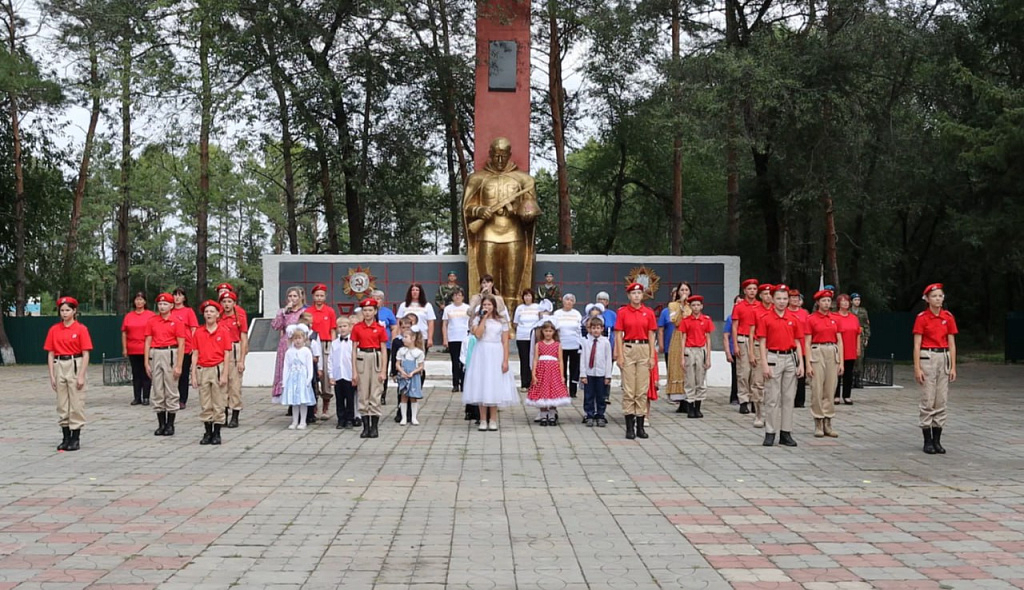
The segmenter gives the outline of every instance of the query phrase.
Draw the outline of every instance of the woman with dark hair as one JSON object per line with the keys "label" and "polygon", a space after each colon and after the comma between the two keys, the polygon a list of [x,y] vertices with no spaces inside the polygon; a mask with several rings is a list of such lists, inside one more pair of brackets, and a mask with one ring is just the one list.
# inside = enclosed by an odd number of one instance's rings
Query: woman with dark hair
{"label": "woman with dark hair", "polygon": [[279,310],[271,323],[271,328],[280,332],[275,368],[275,375],[273,383],[272,396],[275,401],[282,395],[283,387],[283,371],[284,359],[290,344],[286,330],[288,326],[298,323],[299,319],[306,308],[305,293],[303,287],[293,286],[287,289],[285,307]]}
{"label": "woman with dark hair", "polygon": [[853,403],[851,399],[854,373],[854,366],[860,353],[861,339],[861,331],[859,318],[851,311],[852,303],[851,297],[844,293],[837,297],[838,311],[836,317],[839,331],[843,339],[843,372],[835,390],[834,403],[839,403],[841,398],[843,404],[849,405]]}
{"label": "woman with dark hair", "polygon": [[400,304],[395,316],[402,318],[411,313],[417,315],[419,320],[413,327],[413,331],[422,333],[427,350],[433,345],[433,335],[435,326],[436,316],[434,309],[428,301],[422,285],[418,283],[412,283],[408,289],[404,301]]}
{"label": "woman with dark hair", "polygon": [[71,297],[62,297],[56,300],[61,321],[51,327],[48,332],[43,347],[48,353],[47,362],[51,387],[57,393],[57,409],[63,440],[56,450],[67,451],[77,451],[80,447],[80,429],[85,425],[85,390],[90,352],[93,347],[88,329],[77,321],[78,301]]}
{"label": "woman with dark hair", "polygon": [[[666,355],[667,375],[666,391],[670,400],[679,403],[676,413],[688,413],[688,406],[685,388],[685,372],[683,364],[683,356],[685,345],[682,338],[671,338]],[[692,315],[692,310],[687,302],[691,292],[690,284],[684,281],[679,283],[674,290],[675,295],[674,300],[669,302],[668,306],[669,314],[669,323],[674,327],[674,332],[678,333],[682,321]]]}
{"label": "woman with dark hair", "polygon": [[521,379],[521,385],[523,389],[529,389],[532,382],[531,335],[533,330],[539,322],[542,309],[540,305],[535,302],[535,294],[530,288],[522,290],[521,297],[522,303],[516,307],[512,323],[515,334],[516,344],[519,359]]}
{"label": "woman with dark hair", "polygon": [[174,300],[174,307],[170,314],[184,324],[186,330],[185,347],[183,358],[183,369],[178,381],[179,401],[179,409],[185,409],[187,404],[192,361],[192,353],[194,349],[194,334],[199,325],[194,310],[187,306],[187,295],[185,289],[179,286],[172,293]]}
{"label": "woman with dark hair", "polygon": [[145,350],[145,328],[150,318],[157,314],[147,308],[147,298],[142,291],[135,293],[133,310],[127,313],[123,319],[121,331],[122,353],[129,361],[132,369],[133,399],[130,405],[149,405],[152,382],[145,370],[144,354]]}

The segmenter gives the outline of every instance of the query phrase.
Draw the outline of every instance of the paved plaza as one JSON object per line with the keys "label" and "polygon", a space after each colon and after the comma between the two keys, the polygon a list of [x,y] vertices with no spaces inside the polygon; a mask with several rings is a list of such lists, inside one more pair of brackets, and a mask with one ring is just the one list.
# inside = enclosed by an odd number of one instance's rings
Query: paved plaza
{"label": "paved plaza", "polygon": [[908,389],[854,390],[855,405],[839,407],[835,423],[840,439],[813,439],[809,411],[798,409],[797,448],[761,447],[762,432],[727,404],[727,390],[712,390],[703,420],[688,420],[666,402],[655,402],[649,440],[625,441],[616,389],[608,429],[579,425],[581,400],[562,411],[559,427],[536,427],[527,407],[502,412],[499,432],[479,432],[463,419],[463,408],[448,384],[433,382],[417,428],[383,420],[380,439],[360,439],[356,430],[336,431],[333,422],[290,432],[282,407],[270,404],[268,389],[247,390],[241,428],[225,431],[222,447],[199,446],[198,398],[179,416],[175,437],[153,437],[156,422],[150,407],[130,406],[130,387],[102,387],[100,370],[92,370],[81,452],[56,453],[60,435],[43,366],[0,367],[0,400],[3,410],[0,473],[0,588],[180,589],[272,588],[435,589],[697,589],[1024,588],[1024,480],[1019,413],[1024,368],[965,363],[952,395],[952,415],[943,438],[947,456],[924,456],[916,423],[916,392],[909,367],[897,367],[896,380]]}

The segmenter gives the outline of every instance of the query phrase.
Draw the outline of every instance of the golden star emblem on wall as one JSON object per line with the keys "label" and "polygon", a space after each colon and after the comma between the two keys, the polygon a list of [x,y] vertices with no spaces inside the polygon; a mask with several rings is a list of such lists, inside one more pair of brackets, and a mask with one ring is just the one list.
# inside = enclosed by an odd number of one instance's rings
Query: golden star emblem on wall
{"label": "golden star emblem on wall", "polygon": [[633,283],[638,283],[644,286],[644,299],[653,299],[658,290],[660,282],[660,277],[651,269],[645,266],[640,266],[632,269],[625,278],[627,286]]}
{"label": "golden star emblem on wall", "polygon": [[357,267],[348,269],[348,273],[344,278],[344,291],[346,295],[359,297],[364,295],[375,289],[377,277],[373,276],[369,267],[365,268],[358,266]]}

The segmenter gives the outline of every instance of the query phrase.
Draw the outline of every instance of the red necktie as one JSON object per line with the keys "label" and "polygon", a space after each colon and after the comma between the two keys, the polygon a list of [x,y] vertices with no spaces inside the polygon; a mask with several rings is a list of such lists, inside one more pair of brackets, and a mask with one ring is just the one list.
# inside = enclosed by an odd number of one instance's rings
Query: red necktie
{"label": "red necktie", "polygon": [[597,343],[599,338],[594,338],[594,340],[591,351],[589,359],[589,368],[592,369],[594,368],[596,352]]}

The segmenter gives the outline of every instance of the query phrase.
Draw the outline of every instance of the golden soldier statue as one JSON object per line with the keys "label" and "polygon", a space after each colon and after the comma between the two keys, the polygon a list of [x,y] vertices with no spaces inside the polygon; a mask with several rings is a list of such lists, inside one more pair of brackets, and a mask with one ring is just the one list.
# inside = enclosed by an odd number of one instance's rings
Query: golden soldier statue
{"label": "golden soldier statue", "polygon": [[468,286],[474,294],[479,288],[479,277],[485,274],[493,275],[495,288],[512,310],[518,304],[521,292],[531,286],[534,257],[534,223],[540,212],[538,205],[534,179],[528,174],[519,170],[511,160],[511,147],[507,138],[499,137],[490,144],[488,161],[483,170],[476,171],[469,177],[463,199],[463,210],[466,227],[469,272]]}

